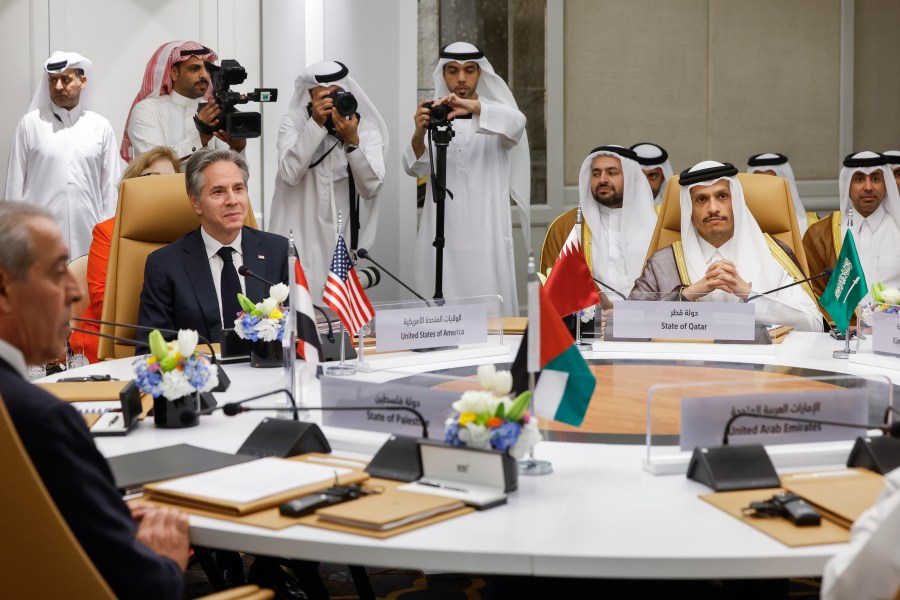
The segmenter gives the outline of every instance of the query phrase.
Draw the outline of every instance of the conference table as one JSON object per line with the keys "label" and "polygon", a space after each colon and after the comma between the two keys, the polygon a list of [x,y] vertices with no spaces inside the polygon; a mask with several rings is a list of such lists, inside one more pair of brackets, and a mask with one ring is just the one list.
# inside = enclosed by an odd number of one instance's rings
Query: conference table
{"label": "conference table", "polygon": [[[507,505],[466,515],[386,539],[377,539],[298,525],[277,531],[194,515],[190,518],[192,543],[204,546],[317,561],[479,573],[598,578],[685,579],[774,578],[821,575],[826,560],[842,545],[788,547],[697,498],[711,490],[682,475],[654,475],[641,467],[647,448],[632,436],[619,439],[569,435],[564,428],[557,428],[534,449],[537,458],[551,461],[554,473],[544,476],[520,476],[518,490],[510,494]],[[760,354],[740,345],[693,345],[675,354],[662,345],[604,342],[601,349],[583,352],[588,361],[608,368],[661,365],[682,368],[720,366],[773,374],[836,373],[881,377],[900,384],[900,359],[889,359],[878,366],[833,359],[831,353],[843,344],[824,334],[793,332],[781,343]],[[221,411],[202,417],[198,427],[174,430],[156,429],[148,418],[126,436],[95,438],[100,451],[107,457],[181,443],[234,453],[266,412],[253,412],[227,418]],[[511,363],[521,338],[505,335],[502,348],[487,357],[451,350],[440,353],[399,355],[407,365],[379,371],[377,358],[370,361],[375,371],[353,376],[363,381],[382,382],[442,369],[470,376],[484,362]],[[246,363],[225,366],[233,384],[227,392],[215,394],[220,404],[281,387],[282,369],[252,369]],[[336,456],[366,459],[386,440],[387,433],[323,427]],[[78,373],[107,373],[123,379],[130,378],[132,358],[85,366]]]}

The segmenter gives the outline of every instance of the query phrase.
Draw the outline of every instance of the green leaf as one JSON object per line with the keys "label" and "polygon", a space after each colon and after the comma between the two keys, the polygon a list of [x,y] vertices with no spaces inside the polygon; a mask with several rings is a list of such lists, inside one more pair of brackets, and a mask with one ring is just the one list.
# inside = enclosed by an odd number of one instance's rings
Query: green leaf
{"label": "green leaf", "polygon": [[160,366],[164,372],[169,372],[176,368],[177,362],[174,356],[168,356],[160,361]]}
{"label": "green leaf", "polygon": [[256,309],[256,305],[247,297],[242,293],[238,293],[237,298],[242,309],[248,313],[250,313]]}
{"label": "green leaf", "polygon": [[516,397],[506,416],[507,420],[516,422],[522,419],[530,403],[531,397],[531,391],[525,391]]}
{"label": "green leaf", "polygon": [[505,404],[502,402],[500,402],[497,407],[495,413],[494,417],[495,416],[502,419],[504,418],[505,410]]}
{"label": "green leaf", "polygon": [[871,285],[871,293],[874,301],[880,303],[884,301],[883,298],[882,293],[885,289],[882,282],[877,282]]}
{"label": "green leaf", "polygon": [[162,362],[169,355],[169,348],[162,335],[159,330],[153,330],[148,337],[148,341],[151,353],[158,361]]}

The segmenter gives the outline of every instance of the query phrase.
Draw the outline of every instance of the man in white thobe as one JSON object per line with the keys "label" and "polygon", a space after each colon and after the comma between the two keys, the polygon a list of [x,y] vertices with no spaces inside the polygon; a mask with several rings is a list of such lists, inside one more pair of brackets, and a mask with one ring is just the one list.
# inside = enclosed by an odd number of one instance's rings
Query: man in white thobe
{"label": "man in white thobe", "polygon": [[[154,53],[147,65],[141,88],[136,96],[126,122],[126,130],[120,150],[121,157],[127,161],[157,146],[169,146],[182,161],[201,148],[230,148],[237,151],[244,151],[246,139],[231,139],[219,126],[220,109],[212,97],[208,65],[219,59],[216,52],[194,41],[183,42],[175,41],[163,45]],[[208,128],[215,131],[211,134],[199,132],[195,118]],[[201,109],[200,102],[207,102]]]}
{"label": "man in white thobe", "polygon": [[[736,176],[738,170],[731,164],[706,160],[680,173],[681,240],[654,253],[648,261],[632,292],[633,299],[732,302],[753,302],[757,323],[789,325],[800,331],[822,331],[823,325],[811,288],[806,284],[796,285],[776,292],[765,293],[804,279],[804,275],[788,245],[763,233],[745,202],[742,188]],[[762,293],[766,294],[755,298],[750,297]]]}
{"label": "man in white thobe", "polygon": [[44,74],[27,112],[18,123],[11,146],[5,195],[6,199],[24,201],[50,210],[74,258],[88,253],[94,225],[115,215],[117,188],[120,172],[113,129],[107,119],[92,111],[90,80],[92,62],[77,53],[57,51],[44,64]]}
{"label": "man in white thobe", "polygon": [[654,198],[654,204],[657,206],[661,205],[666,189],[666,182],[674,175],[667,151],[659,145],[647,142],[643,142],[634,145],[629,148],[637,155],[637,159],[650,185]]}
{"label": "man in white thobe", "polygon": [[[510,197],[522,210],[522,228],[529,248],[530,167],[525,116],[519,110],[510,90],[476,46],[458,41],[443,48],[433,75],[435,87],[434,106],[447,105],[455,134],[447,150],[445,218],[445,244],[443,258],[443,296],[447,298],[492,295],[502,296],[504,315],[519,315],[515,278]],[[434,158],[425,138],[429,128],[430,110],[423,101],[415,114],[416,129],[402,159],[405,172],[416,177],[428,177],[425,206],[419,227],[414,261],[416,286],[421,292],[435,287],[435,238],[436,212],[432,193],[431,164]]]}
{"label": "man in white thobe", "polygon": [[[338,212],[341,216],[341,232],[352,250],[370,248],[375,241],[378,215],[378,194],[384,181],[388,136],[386,125],[373,104],[342,63],[325,60],[310,67],[296,79],[294,95],[289,109],[282,120],[278,137],[278,168],[268,230],[286,236],[293,232],[312,297],[321,298],[336,245]],[[352,93],[359,107],[350,116],[341,114],[332,94],[335,90]]]}
{"label": "man in white thobe", "polygon": [[[584,225],[581,232],[581,242],[588,266],[593,276],[605,285],[606,296],[613,301],[620,299],[610,288],[625,296],[630,292],[635,280],[641,273],[657,220],[651,187],[633,151],[618,145],[608,145],[593,149],[583,162],[579,177],[579,196]],[[558,217],[550,226],[541,255],[541,272],[545,273],[555,262],[576,221],[576,208]]]}

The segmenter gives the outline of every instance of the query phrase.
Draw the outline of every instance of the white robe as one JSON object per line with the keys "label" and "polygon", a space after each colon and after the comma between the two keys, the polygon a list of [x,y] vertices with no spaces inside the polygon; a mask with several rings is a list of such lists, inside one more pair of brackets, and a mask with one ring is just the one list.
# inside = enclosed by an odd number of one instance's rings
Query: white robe
{"label": "white robe", "polygon": [[33,110],[25,114],[19,122],[14,135],[10,152],[5,199],[24,201],[43,207],[52,213],[69,248],[70,256],[77,257],[87,254],[92,240],[92,230],[96,224],[114,216],[117,202],[117,187],[120,175],[119,159],[113,129],[105,118],[92,111],[83,111],[80,104],[70,111],[52,105]]}
{"label": "white robe", "polygon": [[[184,158],[203,148],[198,131],[193,121],[198,109],[198,105],[203,99],[191,99],[174,92],[170,94],[147,98],[134,106],[127,128],[133,147],[133,158],[157,146],[166,146],[171,148],[179,158]],[[227,144],[217,138],[212,138],[207,146],[211,148],[228,148]]]}
{"label": "white robe", "polygon": [[286,236],[293,232],[299,255],[313,298],[321,298],[337,241],[336,224],[337,211],[342,212],[342,231],[349,248],[350,240],[350,217],[348,161],[352,169],[356,190],[360,197],[360,235],[357,247],[370,248],[375,240],[377,221],[377,196],[384,181],[385,169],[383,154],[384,143],[380,130],[371,119],[362,118],[358,127],[359,148],[347,155],[340,144],[332,150],[325,159],[310,172],[309,165],[317,160],[336,143],[337,139],[304,114],[289,110],[282,120],[278,138],[278,168],[268,230]]}
{"label": "white robe", "polygon": [[[447,189],[454,194],[453,200],[447,195],[445,206],[445,239],[443,270],[443,297],[448,298],[493,295],[503,296],[503,315],[518,315],[510,204],[510,151],[522,137],[527,121],[522,113],[503,104],[481,99],[481,115],[473,115],[472,119],[458,119],[453,122],[455,135],[447,150]],[[403,154],[403,168],[410,175],[429,178],[415,251],[415,287],[423,296],[431,296],[434,290],[435,256],[434,242],[436,216],[430,181],[429,150],[426,136],[426,150],[417,160],[410,145]]]}

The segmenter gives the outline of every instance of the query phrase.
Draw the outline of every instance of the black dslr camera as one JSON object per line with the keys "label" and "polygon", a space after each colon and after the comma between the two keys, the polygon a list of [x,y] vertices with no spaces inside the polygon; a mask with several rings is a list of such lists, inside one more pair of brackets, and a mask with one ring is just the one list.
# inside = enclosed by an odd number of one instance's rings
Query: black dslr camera
{"label": "black dslr camera", "polygon": [[347,118],[352,117],[357,111],[358,105],[357,101],[351,92],[340,89],[336,89],[326,96],[327,98],[331,98],[338,113]]}
{"label": "black dslr camera", "polygon": [[435,106],[433,101],[424,102],[424,107],[430,109],[430,119],[429,128],[434,129],[440,127],[445,127],[450,126],[450,122],[449,115],[451,111],[451,108],[444,104]]}
{"label": "black dslr camera", "polygon": [[[221,67],[210,64],[206,65],[210,73],[214,99],[219,106],[221,111],[218,129],[224,129],[231,138],[239,139],[256,138],[261,136],[261,114],[257,112],[241,112],[236,109],[236,104],[245,104],[249,102],[273,102],[277,100],[278,90],[274,88],[258,88],[248,94],[243,94],[230,90],[231,86],[243,83],[246,79],[247,75],[245,70],[236,59],[227,59],[221,61]],[[212,128],[206,127],[207,131],[201,133],[212,134]],[[202,123],[195,119],[199,130]]]}

